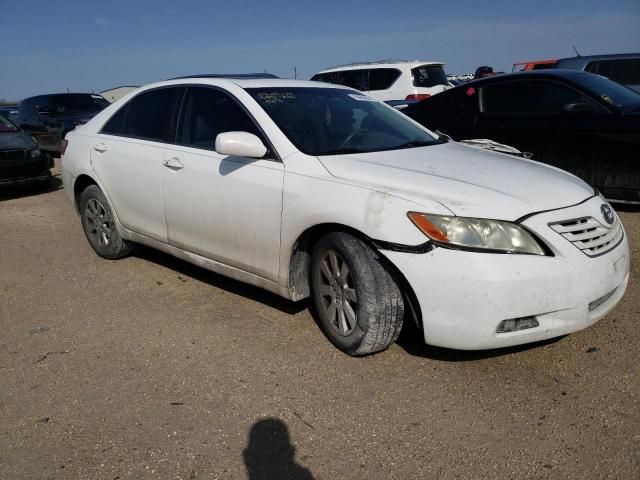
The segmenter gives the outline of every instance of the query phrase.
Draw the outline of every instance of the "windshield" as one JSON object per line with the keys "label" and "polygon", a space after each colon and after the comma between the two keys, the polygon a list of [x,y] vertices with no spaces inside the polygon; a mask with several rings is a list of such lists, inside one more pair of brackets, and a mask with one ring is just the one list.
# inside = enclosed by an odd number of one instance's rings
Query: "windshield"
{"label": "windshield", "polygon": [[110,105],[110,103],[100,95],[92,94],[65,94],[61,95],[53,95],[49,97],[52,110],[57,113],[74,112],[92,112],[99,111]]}
{"label": "windshield", "polygon": [[250,88],[246,90],[260,105],[295,146],[301,151],[309,155],[327,155],[370,152],[431,145],[438,143],[437,139],[415,124],[402,114],[367,96],[355,91],[337,88],[278,87],[276,88]]}
{"label": "windshield", "polygon": [[6,118],[0,114],[0,133],[3,133],[14,132],[18,131],[17,127],[10,121]]}
{"label": "windshield", "polygon": [[582,74],[574,79],[589,90],[596,96],[600,98],[606,102],[623,110],[634,110],[640,106],[640,94],[631,89],[610,80],[599,75],[593,74]]}
{"label": "windshield", "polygon": [[433,87],[439,85],[443,85],[448,86],[449,84],[444,70],[442,65],[424,65],[412,69],[413,85],[417,87]]}

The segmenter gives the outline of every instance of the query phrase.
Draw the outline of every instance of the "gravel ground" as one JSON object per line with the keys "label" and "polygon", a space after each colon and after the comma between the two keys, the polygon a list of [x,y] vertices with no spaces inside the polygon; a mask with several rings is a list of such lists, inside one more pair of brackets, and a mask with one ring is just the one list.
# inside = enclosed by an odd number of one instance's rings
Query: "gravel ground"
{"label": "gravel ground", "polygon": [[85,240],[79,221],[61,190],[5,190],[0,193],[0,473],[2,479],[395,479],[534,479],[640,479],[640,293],[640,210],[620,212],[632,244],[633,268],[627,295],[612,313],[587,330],[543,344],[491,352],[465,353],[423,346],[414,331],[403,332],[400,342],[382,354],[355,360],[335,350],[323,336],[306,307],[216,275],[154,251],[142,250],[137,256],[115,262],[98,259]]}

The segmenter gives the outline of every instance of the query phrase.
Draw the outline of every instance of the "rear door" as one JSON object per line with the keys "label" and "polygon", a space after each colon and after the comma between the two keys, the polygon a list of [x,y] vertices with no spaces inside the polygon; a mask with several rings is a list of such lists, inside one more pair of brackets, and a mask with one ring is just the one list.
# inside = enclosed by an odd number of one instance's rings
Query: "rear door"
{"label": "rear door", "polygon": [[162,185],[161,180],[163,156],[167,143],[174,141],[178,106],[184,92],[184,87],[165,87],[141,93],[135,97],[109,120],[95,139],[91,153],[91,162],[123,226],[135,232],[159,241],[167,242],[167,231],[163,208]]}
{"label": "rear door", "polygon": [[272,153],[261,159],[219,155],[214,148],[217,134],[230,131],[245,131],[259,136],[267,144],[266,139],[252,118],[237,100],[226,91],[215,87],[194,86],[188,88],[181,110],[176,145],[168,146],[164,154],[162,180],[169,241],[174,246],[274,281],[278,280],[284,166]]}

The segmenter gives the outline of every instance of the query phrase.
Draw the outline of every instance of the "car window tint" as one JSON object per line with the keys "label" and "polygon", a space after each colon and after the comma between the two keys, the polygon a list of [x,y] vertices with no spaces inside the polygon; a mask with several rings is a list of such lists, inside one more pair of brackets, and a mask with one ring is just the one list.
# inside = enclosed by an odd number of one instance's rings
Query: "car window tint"
{"label": "car window tint", "polygon": [[368,89],[369,91],[384,90],[390,88],[401,74],[400,70],[388,68],[380,68],[378,69],[373,69],[369,70],[369,76]]}
{"label": "car window tint", "polygon": [[328,73],[323,73],[314,75],[311,79],[312,81],[316,81],[328,83],[336,83],[336,79],[337,75],[335,72],[326,72]]}
{"label": "car window tint", "polygon": [[122,135],[165,142],[173,142],[172,125],[172,119],[179,96],[182,91],[182,88],[162,88],[143,93],[135,97],[130,101]]}
{"label": "car window tint", "polygon": [[603,60],[590,62],[584,69],[589,72],[604,76],[619,83],[627,85],[640,85],[640,59],[623,59],[619,60]]}
{"label": "car window tint", "polygon": [[183,111],[178,134],[178,142],[182,144],[210,150],[214,150],[216,138],[218,134],[231,131],[241,131],[248,132],[261,137],[260,133],[252,120],[237,102],[230,96],[216,89],[203,87],[193,87],[188,89],[182,111]]}
{"label": "car window tint", "polygon": [[124,123],[128,109],[130,103],[123,107],[118,110],[109,120],[102,129],[101,133],[116,135],[122,134]]}
{"label": "car window tint", "polygon": [[338,73],[335,83],[359,90],[367,90],[367,70],[345,70]]}
{"label": "car window tint", "polygon": [[413,85],[417,87],[432,87],[438,85],[449,85],[444,69],[441,65],[424,65],[412,69],[413,81]]}
{"label": "car window tint", "polygon": [[555,82],[547,81],[516,81],[510,82],[493,84],[482,88],[482,100],[483,112],[497,114],[549,114],[560,113],[564,104],[588,101],[580,93],[568,87]]}

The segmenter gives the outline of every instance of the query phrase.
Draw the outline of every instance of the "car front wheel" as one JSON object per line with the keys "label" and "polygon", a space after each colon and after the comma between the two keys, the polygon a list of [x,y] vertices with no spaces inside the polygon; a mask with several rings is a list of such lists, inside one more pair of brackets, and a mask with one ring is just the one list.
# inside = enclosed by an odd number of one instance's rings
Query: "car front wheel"
{"label": "car front wheel", "polygon": [[392,275],[379,254],[359,238],[346,233],[337,232],[326,235],[316,245],[313,252],[311,278],[313,297],[321,328],[333,344],[342,351],[354,356],[361,356],[384,350],[397,339],[402,327],[404,312],[404,305],[402,293]]}

